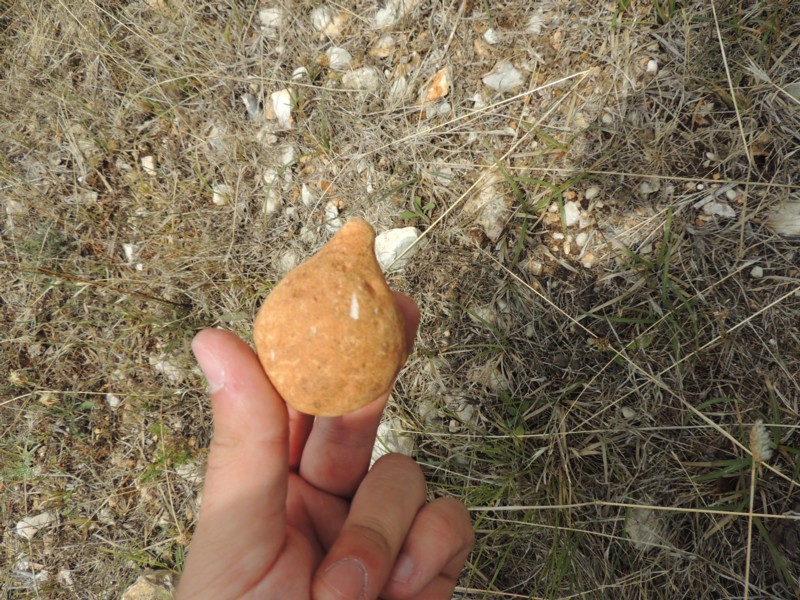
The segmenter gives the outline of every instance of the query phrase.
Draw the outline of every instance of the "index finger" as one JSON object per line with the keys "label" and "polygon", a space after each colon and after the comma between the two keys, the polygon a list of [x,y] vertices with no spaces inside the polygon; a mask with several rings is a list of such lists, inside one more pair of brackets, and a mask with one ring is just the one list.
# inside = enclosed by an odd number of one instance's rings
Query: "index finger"
{"label": "index finger", "polygon": [[[337,417],[321,417],[316,419],[311,429],[302,454],[299,473],[307,482],[321,490],[335,495],[348,498],[352,496],[368,470],[379,422],[389,394],[386,393],[369,404],[349,414]],[[400,293],[395,293],[395,300],[404,322],[408,353],[412,349],[420,319],[420,312],[412,298]]]}

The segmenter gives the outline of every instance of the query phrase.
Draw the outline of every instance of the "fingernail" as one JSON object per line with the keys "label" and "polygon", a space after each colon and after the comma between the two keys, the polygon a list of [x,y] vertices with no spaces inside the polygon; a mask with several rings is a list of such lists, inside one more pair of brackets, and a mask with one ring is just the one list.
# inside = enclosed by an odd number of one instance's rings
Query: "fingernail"
{"label": "fingernail", "polygon": [[408,554],[402,554],[397,560],[391,575],[391,579],[400,583],[407,583],[411,578],[414,572],[414,563]]}
{"label": "fingernail", "polygon": [[215,393],[221,390],[225,384],[225,372],[224,365],[214,353],[195,339],[192,343],[192,350],[199,365],[208,383],[209,393]]}
{"label": "fingernail", "polygon": [[328,568],[324,573],[322,579],[323,584],[331,591],[335,593],[337,598],[351,600],[361,600],[366,598],[367,578],[367,574],[361,562],[351,558],[347,558],[338,561]]}

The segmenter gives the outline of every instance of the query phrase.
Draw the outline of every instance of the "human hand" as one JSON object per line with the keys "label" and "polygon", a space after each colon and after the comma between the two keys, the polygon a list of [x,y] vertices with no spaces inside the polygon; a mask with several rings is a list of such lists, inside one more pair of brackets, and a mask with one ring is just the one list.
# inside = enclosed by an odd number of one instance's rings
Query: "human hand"
{"label": "human hand", "polygon": [[[453,499],[443,498],[426,503],[426,485],[420,467],[409,458],[396,454],[384,456],[368,469],[378,424],[389,394],[348,415],[313,419],[286,406],[267,378],[252,350],[234,335],[220,330],[206,330],[197,335],[191,346],[210,386],[215,429],[210,449],[199,519],[177,592],[178,600],[259,598],[297,600],[401,599],[438,600],[450,598],[474,539],[466,507]],[[419,311],[411,299],[398,293],[396,299],[405,321],[409,349],[419,322]]]}

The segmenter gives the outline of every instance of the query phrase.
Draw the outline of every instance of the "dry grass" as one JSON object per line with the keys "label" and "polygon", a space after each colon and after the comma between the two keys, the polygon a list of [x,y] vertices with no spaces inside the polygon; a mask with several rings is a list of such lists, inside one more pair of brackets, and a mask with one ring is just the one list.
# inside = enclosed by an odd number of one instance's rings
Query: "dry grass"
{"label": "dry grass", "polygon": [[[412,222],[427,231],[416,256],[390,283],[417,298],[424,315],[417,349],[400,379],[391,411],[413,436],[433,493],[462,497],[473,511],[478,538],[457,598],[794,598],[800,576],[799,434],[800,390],[800,255],[796,240],[775,235],[766,224],[773,208],[800,196],[800,102],[790,93],[800,78],[800,4],[786,0],[722,3],[542,1],[422,2],[391,29],[397,49],[384,59],[366,53],[379,34],[373,26],[374,2],[334,5],[349,15],[339,40],[359,64],[379,67],[382,87],[376,95],[348,91],[319,58],[332,43],[311,27],[312,2],[285,0],[264,4],[170,0],[80,2],[41,0],[0,3],[0,203],[0,312],[3,324],[0,357],[0,513],[3,525],[2,598],[114,598],[146,568],[180,569],[197,511],[198,478],[211,431],[207,400],[187,345],[199,327],[226,326],[249,340],[253,312],[285,267],[289,252],[306,257],[328,238],[323,207],[330,199],[343,206],[343,217],[364,216],[380,230],[401,225],[416,196],[435,207]],[[249,120],[240,96],[248,92],[268,107],[272,93],[288,86],[293,91],[295,128],[272,133],[268,119]],[[507,200],[501,237],[492,242],[465,207],[479,181]],[[445,65],[451,68],[450,112],[432,117],[415,102],[421,84]],[[502,58],[522,69],[527,81],[513,93],[493,94],[480,80]],[[706,217],[697,203],[728,183],[735,218]],[[582,207],[589,240],[582,251],[563,222],[566,201]],[[53,512],[59,520],[26,541],[13,530],[23,516]],[[258,30],[258,7],[285,7],[287,19],[272,35]],[[283,211],[266,216],[267,170],[277,171]],[[769,459],[749,441],[755,421],[763,419],[774,451]],[[212,204],[212,187],[224,183],[232,189],[230,203]],[[402,73],[410,84],[408,96],[397,98],[387,92]],[[308,207],[299,201],[303,183],[318,199]],[[496,46],[482,42],[487,27],[500,33]],[[155,156],[155,174],[142,167],[145,156]],[[539,35],[526,29],[531,19],[544,25]],[[291,165],[280,162],[288,146],[295,152]],[[309,75],[291,80],[300,65]]]}

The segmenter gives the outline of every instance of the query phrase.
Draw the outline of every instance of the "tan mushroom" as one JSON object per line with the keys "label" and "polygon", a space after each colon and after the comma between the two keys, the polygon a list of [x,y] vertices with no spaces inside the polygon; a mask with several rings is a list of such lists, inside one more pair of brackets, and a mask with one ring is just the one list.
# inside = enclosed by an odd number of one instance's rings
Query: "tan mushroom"
{"label": "tan mushroom", "polygon": [[407,354],[403,320],[374,254],[375,231],[363,220],[351,220],[317,254],[288,273],[267,297],[255,320],[254,341],[261,364],[275,387],[289,405],[304,413],[320,416],[337,416],[356,410],[388,391]]}

